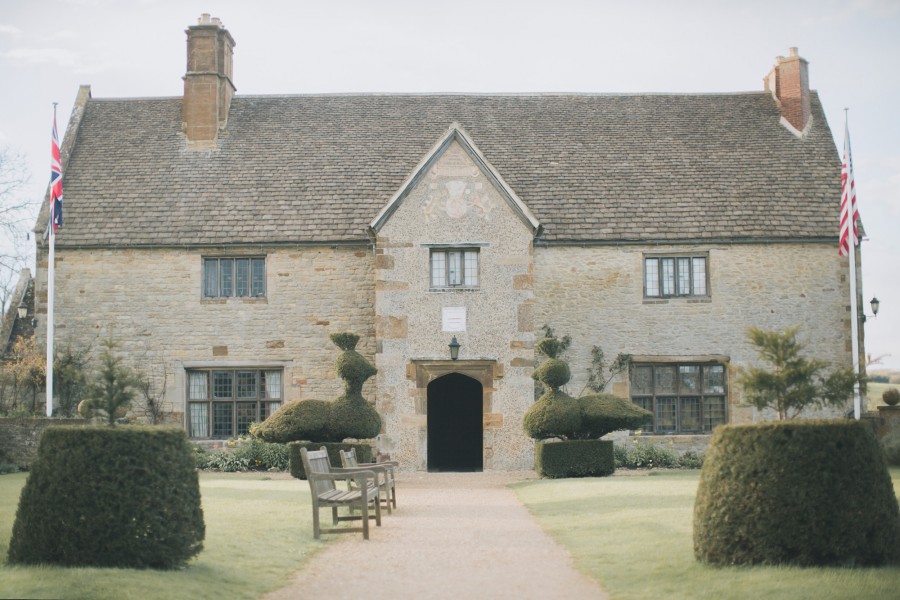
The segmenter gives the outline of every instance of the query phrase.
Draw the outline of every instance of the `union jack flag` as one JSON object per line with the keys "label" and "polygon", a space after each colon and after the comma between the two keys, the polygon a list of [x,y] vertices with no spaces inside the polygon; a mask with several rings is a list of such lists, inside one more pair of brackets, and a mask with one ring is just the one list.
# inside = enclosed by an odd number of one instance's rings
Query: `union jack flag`
{"label": "union jack flag", "polygon": [[62,176],[61,158],[59,140],[57,132],[56,114],[54,109],[51,151],[50,203],[50,220],[54,234],[62,225],[62,205],[63,199]]}
{"label": "union jack flag", "polygon": [[840,232],[839,256],[848,256],[851,242],[854,246],[859,245],[858,222],[860,218],[857,204],[850,145],[849,128],[845,123],[845,139],[841,178]]}

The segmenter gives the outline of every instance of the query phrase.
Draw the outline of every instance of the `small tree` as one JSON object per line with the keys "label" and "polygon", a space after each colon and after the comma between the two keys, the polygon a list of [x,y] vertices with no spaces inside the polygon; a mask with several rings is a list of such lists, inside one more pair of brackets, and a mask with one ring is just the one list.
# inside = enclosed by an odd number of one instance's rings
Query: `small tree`
{"label": "small tree", "polygon": [[771,370],[752,367],[748,370],[741,369],[738,381],[744,392],[746,402],[759,409],[771,408],[775,410],[780,421],[795,418],[807,407],[842,406],[852,397],[854,385],[859,379],[850,368],[836,370],[825,377],[822,373],[827,365],[822,361],[801,356],[804,346],[795,338],[799,327],[795,326],[780,332],[769,332],[754,328],[749,328],[748,335],[760,358],[771,365]]}
{"label": "small tree", "polygon": [[137,372],[135,386],[142,401],[141,410],[148,423],[155,425],[162,423],[168,408],[168,404],[165,400],[168,377],[168,373],[163,362],[147,360],[155,374],[142,370]]}
{"label": "small tree", "polygon": [[622,373],[630,370],[632,363],[632,355],[624,353],[618,353],[612,363],[606,364],[605,356],[603,351],[600,347],[595,345],[591,348],[592,363],[588,370],[588,380],[581,393],[583,395],[585,391],[589,389],[596,393],[602,393],[610,382],[617,376]]}
{"label": "small tree", "polygon": [[80,348],[66,346],[54,357],[54,372],[53,377],[54,391],[58,401],[58,414],[64,416],[71,416],[80,402],[85,396],[88,390],[86,374],[90,358],[91,346]]}
{"label": "small tree", "polygon": [[[41,388],[45,378],[45,360],[37,345],[35,337],[19,337],[14,343],[11,349],[9,362],[3,365],[3,374],[9,385],[9,402],[5,408],[10,411],[29,411],[33,413],[37,412],[37,393]],[[27,398],[27,394],[31,396],[31,405],[30,409],[19,406],[19,401]]]}
{"label": "small tree", "polygon": [[135,396],[138,383],[137,379],[132,370],[122,364],[122,358],[114,353],[118,344],[110,338],[101,342],[104,348],[100,358],[100,368],[93,382],[89,384],[87,398],[79,404],[78,411],[84,418],[92,418],[98,411],[106,418],[109,425],[114,425],[116,420],[125,416],[127,410]]}

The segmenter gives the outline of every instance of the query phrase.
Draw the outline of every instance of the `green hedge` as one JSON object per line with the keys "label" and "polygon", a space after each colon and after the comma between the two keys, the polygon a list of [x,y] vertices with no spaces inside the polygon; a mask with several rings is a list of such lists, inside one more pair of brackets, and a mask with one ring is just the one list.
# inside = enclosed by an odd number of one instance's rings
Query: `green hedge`
{"label": "green hedge", "polygon": [[201,551],[205,533],[198,479],[191,448],[182,429],[126,427],[78,428],[53,426],[46,429],[41,437],[38,454],[21,495],[8,553],[9,563],[135,568],[179,568]]}
{"label": "green hedge", "polygon": [[300,454],[300,449],[317,450],[324,446],[328,452],[330,464],[335,467],[340,467],[342,463],[338,451],[356,448],[357,461],[361,463],[375,462],[374,447],[368,443],[328,443],[304,441],[298,441],[287,444],[289,453],[290,472],[293,477],[306,480],[306,476]]}
{"label": "green hedge", "polygon": [[535,471],[543,477],[552,478],[587,477],[595,477],[611,475],[615,471],[613,441],[595,440],[572,440],[553,442],[536,442],[535,447]]}
{"label": "green hedge", "polygon": [[854,421],[791,421],[722,427],[715,431],[705,456],[694,509],[694,549],[697,560],[716,565],[761,564],[826,565],[874,565],[897,562],[900,557],[900,515],[892,484],[874,435],[864,424]]}

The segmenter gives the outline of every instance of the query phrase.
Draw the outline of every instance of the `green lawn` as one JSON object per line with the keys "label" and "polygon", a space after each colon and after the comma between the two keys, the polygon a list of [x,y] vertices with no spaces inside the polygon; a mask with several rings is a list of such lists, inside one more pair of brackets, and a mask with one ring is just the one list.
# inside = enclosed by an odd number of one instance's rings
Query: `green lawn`
{"label": "green lawn", "polygon": [[[692,542],[692,511],[700,471],[653,472],[648,476],[621,476],[585,479],[536,480],[515,485],[515,491],[544,529],[571,552],[578,567],[601,583],[614,599],[695,599],[699,598],[744,599],[780,598],[794,600],[807,599],[900,598],[900,568],[805,568],[769,567],[711,568],[694,561]],[[900,468],[892,471],[895,490],[900,495]]]}
{"label": "green lawn", "polygon": [[256,598],[265,592],[283,586],[304,561],[326,544],[313,540],[308,486],[306,482],[282,479],[270,480],[263,474],[202,473],[201,490],[206,529],[205,549],[183,570],[169,571],[43,567],[15,567],[4,564],[20,491],[25,482],[26,474],[2,475],[0,479],[0,596],[6,598],[169,599],[175,597],[197,599]]}

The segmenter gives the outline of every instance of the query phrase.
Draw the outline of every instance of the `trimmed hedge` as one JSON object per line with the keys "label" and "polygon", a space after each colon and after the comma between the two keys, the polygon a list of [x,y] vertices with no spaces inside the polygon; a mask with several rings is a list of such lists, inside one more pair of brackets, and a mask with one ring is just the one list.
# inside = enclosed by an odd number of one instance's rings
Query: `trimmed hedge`
{"label": "trimmed hedge", "polygon": [[8,553],[9,563],[78,566],[170,569],[181,567],[201,550],[205,532],[198,480],[191,449],[184,431],[180,429],[125,427],[48,427],[41,438],[37,458],[21,494]]}
{"label": "trimmed hedge", "polygon": [[715,431],[706,453],[694,509],[694,550],[697,560],[715,565],[783,564],[802,565],[873,565],[897,563],[900,558],[900,515],[892,483],[874,435],[864,424],[854,421],[791,421],[722,427]]}
{"label": "trimmed hedge", "polygon": [[293,477],[304,480],[306,476],[299,450],[304,447],[310,450],[318,450],[324,446],[327,450],[330,463],[334,468],[342,465],[339,453],[340,450],[349,450],[355,447],[358,462],[362,463],[375,462],[375,455],[373,445],[366,443],[328,443],[305,441],[295,441],[288,444],[290,472]]}
{"label": "trimmed hedge", "polygon": [[535,469],[540,476],[550,478],[589,477],[597,477],[611,475],[615,469],[613,441],[599,440],[573,440],[571,441],[545,442],[536,442],[535,447]]}

